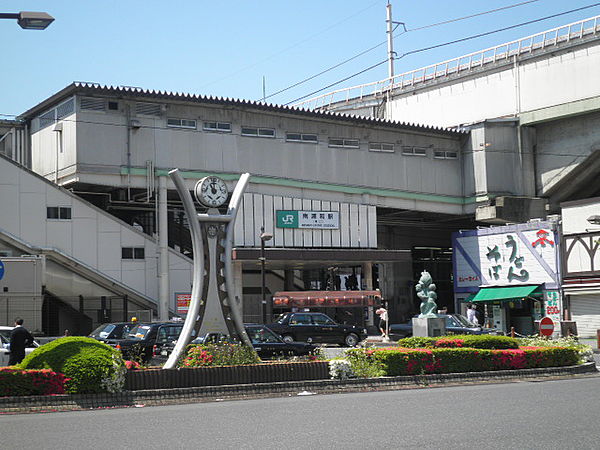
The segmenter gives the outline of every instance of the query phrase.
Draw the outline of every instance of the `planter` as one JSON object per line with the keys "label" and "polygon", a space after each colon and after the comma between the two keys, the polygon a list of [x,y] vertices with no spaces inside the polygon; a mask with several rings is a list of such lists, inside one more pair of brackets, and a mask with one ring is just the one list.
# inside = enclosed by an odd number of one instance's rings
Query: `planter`
{"label": "planter", "polygon": [[245,384],[255,384],[290,381],[321,380],[329,378],[329,369],[327,361],[310,362],[276,363],[228,366],[168,369],[151,369],[128,371],[126,375],[125,390],[131,390],[164,389]]}

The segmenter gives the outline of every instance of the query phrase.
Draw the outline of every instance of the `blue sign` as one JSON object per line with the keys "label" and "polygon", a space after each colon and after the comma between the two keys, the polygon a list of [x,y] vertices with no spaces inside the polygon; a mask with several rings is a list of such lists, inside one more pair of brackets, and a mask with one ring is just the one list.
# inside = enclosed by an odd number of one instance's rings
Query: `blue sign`
{"label": "blue sign", "polygon": [[4,265],[2,261],[0,261],[0,281],[3,277],[4,273]]}

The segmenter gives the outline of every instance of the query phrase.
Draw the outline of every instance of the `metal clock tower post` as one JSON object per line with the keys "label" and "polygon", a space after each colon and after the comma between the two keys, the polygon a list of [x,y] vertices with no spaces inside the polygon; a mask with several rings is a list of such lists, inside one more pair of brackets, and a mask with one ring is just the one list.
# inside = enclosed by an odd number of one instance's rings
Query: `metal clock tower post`
{"label": "metal clock tower post", "polygon": [[217,208],[226,202],[228,195],[226,184],[222,179],[214,176],[206,177],[198,181],[194,189],[195,196],[200,203],[209,208],[207,214],[198,214],[195,209],[192,198],[178,169],[168,172],[182,200],[185,211],[189,221],[194,257],[192,294],[187,316],[181,333],[173,351],[163,368],[173,368],[191,339],[194,329],[197,335],[213,332],[236,336],[247,346],[253,348],[244,327],[238,298],[234,298],[232,263],[231,259],[232,255],[234,223],[242,196],[250,177],[248,173],[241,175],[232,195],[226,214],[221,214]]}

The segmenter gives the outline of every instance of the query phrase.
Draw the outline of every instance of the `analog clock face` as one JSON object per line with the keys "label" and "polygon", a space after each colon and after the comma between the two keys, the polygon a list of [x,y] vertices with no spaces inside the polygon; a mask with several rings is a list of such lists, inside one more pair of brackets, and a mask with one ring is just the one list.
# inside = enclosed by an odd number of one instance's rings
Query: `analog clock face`
{"label": "analog clock face", "polygon": [[195,194],[198,201],[205,206],[210,207],[218,207],[224,204],[228,197],[228,191],[225,182],[219,178],[214,176],[210,176],[199,180],[195,187]]}

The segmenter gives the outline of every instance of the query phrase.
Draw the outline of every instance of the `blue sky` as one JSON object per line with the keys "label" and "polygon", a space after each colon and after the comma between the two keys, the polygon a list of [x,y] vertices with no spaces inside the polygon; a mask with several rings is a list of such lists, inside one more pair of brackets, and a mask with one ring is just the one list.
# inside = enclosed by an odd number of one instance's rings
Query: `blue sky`
{"label": "blue sky", "polygon": [[[12,1],[2,1],[1,12],[46,11],[57,19],[46,31],[23,31],[14,21],[0,20],[3,69],[0,73],[0,115],[19,114],[76,80],[253,100],[262,98],[262,81],[265,76],[267,96],[385,41],[386,0],[281,0],[177,1],[99,0]],[[582,1],[539,0],[522,6],[487,15],[403,34],[395,38],[395,49],[399,54],[593,4],[594,0]],[[600,14],[600,6],[484,37],[408,56],[396,62],[396,74],[479,50],[585,18]],[[394,20],[403,22],[410,29],[518,3],[526,0],[434,0],[406,1],[392,0]],[[303,85],[273,97],[268,101],[284,104],[386,59],[386,45],[375,50]],[[331,89],[379,80],[388,76],[385,64]]]}

